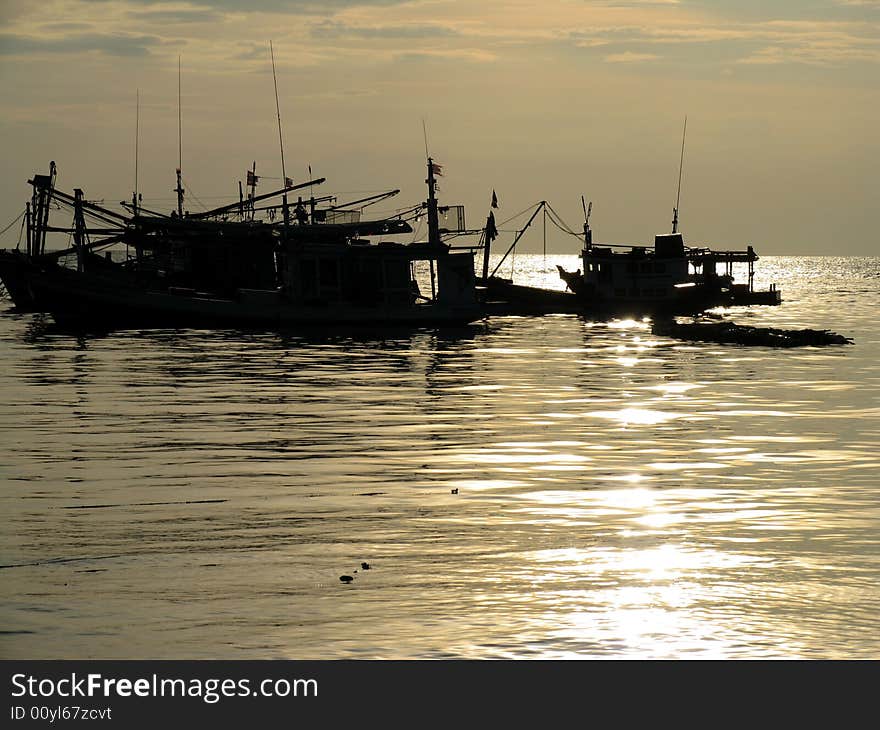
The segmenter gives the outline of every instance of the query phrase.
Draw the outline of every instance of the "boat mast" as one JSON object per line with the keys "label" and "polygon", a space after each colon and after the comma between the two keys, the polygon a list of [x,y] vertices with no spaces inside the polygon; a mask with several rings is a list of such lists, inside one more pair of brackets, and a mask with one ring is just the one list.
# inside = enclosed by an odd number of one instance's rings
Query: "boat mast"
{"label": "boat mast", "polygon": [[589,224],[589,219],[593,202],[591,200],[588,207],[582,194],[582,204],[584,211],[584,224],[583,228],[584,238],[584,246],[585,250],[590,250],[592,247],[592,233]]}
{"label": "boat mast", "polygon": [[180,55],[178,58],[178,129],[179,157],[178,166],[176,170],[177,182],[177,186],[174,191],[177,193],[177,211],[179,217],[183,217],[183,208],[184,190],[181,183],[182,179],[181,175],[182,163],[182,125],[181,102],[181,82]]}
{"label": "boat mast", "polygon": [[440,174],[441,169],[440,165],[435,164],[429,154],[425,121],[422,119],[427,165],[427,171],[428,175],[426,181],[428,188],[427,212],[428,222],[428,240],[431,245],[439,246],[441,242],[439,230],[438,203],[435,195],[436,187],[435,173]]}
{"label": "boat mast", "polygon": [[672,224],[672,233],[678,233],[678,228],[679,208],[680,198],[684,151],[687,119],[685,115],[681,149],[680,164],[677,195]]}

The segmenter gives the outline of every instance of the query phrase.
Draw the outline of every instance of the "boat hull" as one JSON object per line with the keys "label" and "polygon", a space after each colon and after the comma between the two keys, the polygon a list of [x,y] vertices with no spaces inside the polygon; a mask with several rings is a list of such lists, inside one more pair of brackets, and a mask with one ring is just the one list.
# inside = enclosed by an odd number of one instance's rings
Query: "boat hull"
{"label": "boat hull", "polygon": [[609,317],[632,317],[657,315],[694,314],[719,306],[732,304],[729,292],[693,287],[677,291],[676,296],[667,298],[614,298],[591,295],[584,291],[573,292],[546,289],[513,284],[508,280],[492,277],[487,280],[479,279],[478,284],[484,289],[487,311],[496,314],[527,314],[572,313]]}
{"label": "boat hull", "polygon": [[53,271],[32,271],[29,284],[41,306],[60,324],[128,328],[157,327],[240,327],[279,328],[340,325],[399,326],[430,326],[467,324],[480,319],[481,313],[476,305],[443,305],[436,303],[401,306],[329,304],[301,304],[289,301],[280,292],[273,290],[239,290],[230,298],[186,290],[152,290],[120,283],[116,277],[80,273],[59,267]]}
{"label": "boat hull", "polygon": [[33,276],[39,270],[24,253],[14,251],[0,250],[0,279],[17,310],[23,312],[35,312],[43,310],[30,284]]}

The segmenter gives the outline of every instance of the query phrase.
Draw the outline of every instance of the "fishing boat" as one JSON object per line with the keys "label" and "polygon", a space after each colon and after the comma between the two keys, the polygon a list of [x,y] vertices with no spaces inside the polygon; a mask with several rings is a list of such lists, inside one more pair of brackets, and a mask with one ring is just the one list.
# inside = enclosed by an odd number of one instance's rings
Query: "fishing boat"
{"label": "fishing boat", "polygon": [[[638,315],[697,313],[711,308],[739,304],[780,304],[782,294],[775,286],[763,293],[754,290],[754,264],[759,259],[751,245],[744,250],[716,250],[706,247],[687,247],[678,228],[678,208],[674,211],[672,233],[656,234],[653,247],[637,246],[593,245],[589,222],[589,211],[585,209],[584,242],[581,254],[582,270],[570,272],[558,266],[560,276],[570,290],[582,299],[585,307],[593,311]],[[748,272],[746,283],[734,284],[733,267],[734,263],[746,263]]]}
{"label": "fishing boat", "polygon": [[[30,182],[34,194],[26,210],[27,252],[2,252],[0,276],[18,308],[50,312],[57,322],[119,327],[200,326],[290,327],[315,325],[432,326],[473,322],[482,316],[475,297],[473,252],[453,249],[442,240],[433,161],[428,158],[428,200],[386,219],[361,220],[360,209],[338,205],[319,207],[320,198],[289,204],[288,192],[325,182],[319,178],[193,215],[183,210],[180,177],[178,170],[178,210],[166,215],[142,209],[134,198],[126,216],[86,200],[79,188],[72,195],[57,188],[54,162],[48,175],[35,175]],[[414,232],[407,220],[428,211],[428,240],[406,244],[393,237]],[[64,228],[49,224],[49,208],[56,204],[73,210],[73,224]],[[72,236],[73,246],[57,251],[45,251],[46,232],[64,232]],[[256,203],[281,195],[282,203],[261,209],[270,213],[270,220],[255,217]],[[99,250],[124,246],[127,252],[120,262]],[[70,258],[76,265],[63,265]]]}
{"label": "fishing boat", "polygon": [[[672,232],[655,235],[653,246],[603,244],[594,246],[590,224],[591,205],[581,196],[584,218],[580,269],[569,271],[557,265],[559,275],[566,285],[566,292],[516,284],[495,274],[540,211],[544,212],[545,229],[548,219],[564,233],[578,237],[545,200],[540,203],[491,274],[488,270],[489,246],[497,233],[491,214],[485,228],[483,273],[476,282],[499,307],[507,306],[511,311],[562,312],[576,311],[599,316],[645,316],[698,313],[715,307],[742,304],[780,304],[781,293],[774,284],[768,291],[756,291],[754,287],[754,264],[759,259],[751,245],[741,251],[724,251],[703,247],[687,247],[678,228],[685,136],[683,132],[677,196],[673,211]],[[733,267],[734,263],[746,263],[747,282],[734,284]]]}
{"label": "fishing boat", "polygon": [[[484,237],[482,274],[476,278],[490,312],[515,314],[576,313],[600,316],[648,316],[670,314],[695,314],[715,307],[742,304],[779,304],[782,298],[775,286],[768,291],[756,291],[754,287],[754,267],[758,257],[751,245],[742,251],[725,251],[686,246],[674,215],[673,232],[655,235],[654,246],[602,244],[594,244],[590,225],[591,203],[588,207],[582,196],[584,219],[580,268],[572,272],[557,264],[559,276],[565,284],[565,290],[526,285],[498,275],[499,270],[539,213],[543,211],[546,219],[568,234],[579,237],[561,218],[547,201],[539,202],[524,227],[519,230],[511,245],[490,272],[489,257],[491,242],[497,235],[493,220],[487,220]],[[734,283],[733,268],[734,263],[746,263],[747,282]]]}

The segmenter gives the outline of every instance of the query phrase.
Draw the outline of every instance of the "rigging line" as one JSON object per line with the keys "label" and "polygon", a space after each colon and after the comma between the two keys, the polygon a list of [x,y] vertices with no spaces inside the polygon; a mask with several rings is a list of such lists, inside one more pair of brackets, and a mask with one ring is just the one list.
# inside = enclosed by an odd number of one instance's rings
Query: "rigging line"
{"label": "rigging line", "polygon": [[16,250],[20,249],[22,238],[24,234],[26,226],[26,220],[22,220],[21,226],[20,227],[18,240],[16,244]]}
{"label": "rigging line", "polygon": [[206,204],[195,194],[188,180],[184,178],[182,178],[187,187],[190,196],[201,206],[203,210],[207,210],[208,208]]}
{"label": "rigging line", "polygon": [[423,226],[423,221],[419,220],[418,225],[414,230],[414,234],[411,243],[415,243],[418,238]]}
{"label": "rigging line", "polygon": [[559,229],[568,234],[575,237],[579,238],[583,235],[573,230],[563,221],[553,214],[551,212],[551,217]]}
{"label": "rigging line", "polygon": [[547,211],[547,207],[545,203],[543,214],[543,264],[546,269],[546,253],[547,255],[546,246],[546,233]]}
{"label": "rigging line", "polygon": [[536,208],[542,204],[540,202],[536,204],[531,204],[524,209],[518,213],[503,221],[502,221],[496,225],[500,230],[502,226],[532,210],[534,208]]}
{"label": "rigging line", "polygon": [[557,221],[555,219],[551,213],[551,220],[558,229],[562,232],[578,240],[578,241],[582,241],[582,234],[579,234],[564,227]]}
{"label": "rigging line", "polygon": [[683,165],[683,159],[685,143],[687,120],[687,115],[685,115],[684,123],[680,159],[680,165],[678,183],[678,188],[676,202],[676,210],[679,210],[682,175]]}
{"label": "rigging line", "polygon": [[581,235],[573,230],[562,218],[548,202],[547,206],[550,210],[552,215],[556,217],[561,225],[567,230],[565,231],[577,236]]}
{"label": "rigging line", "polygon": [[276,110],[278,123],[279,141],[281,157],[282,171],[282,175],[285,179],[285,186],[286,184],[286,174],[283,147],[282,129],[281,122],[279,101],[278,96],[277,81],[275,67],[273,46],[270,39],[270,52],[272,63],[274,89],[275,91]]}
{"label": "rigging line", "polygon": [[581,235],[569,230],[559,223],[551,213],[550,218],[551,222],[562,232],[575,238],[581,241]]}
{"label": "rigging line", "polygon": [[581,235],[571,230],[552,208],[550,208],[550,220],[559,230],[580,240]]}
{"label": "rigging line", "polygon": [[23,210],[15,219],[11,221],[9,225],[8,225],[0,232],[0,236],[8,230],[24,216],[26,211]]}
{"label": "rigging line", "polygon": [[426,161],[430,157],[428,149],[428,145],[426,127],[425,119],[422,117],[423,134],[425,147]]}

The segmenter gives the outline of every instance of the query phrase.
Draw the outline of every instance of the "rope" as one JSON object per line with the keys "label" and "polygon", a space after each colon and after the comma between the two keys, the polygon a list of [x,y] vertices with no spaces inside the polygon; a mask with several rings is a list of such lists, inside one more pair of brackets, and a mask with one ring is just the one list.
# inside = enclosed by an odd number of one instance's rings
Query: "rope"
{"label": "rope", "polygon": [[513,220],[521,216],[530,211],[541,203],[536,203],[528,206],[524,209],[518,213],[503,221],[497,224],[498,231],[501,231],[501,227]]}
{"label": "rope", "polygon": [[194,192],[190,184],[187,180],[182,177],[182,180],[188,190],[189,196],[196,200],[197,203],[201,206],[203,210],[208,210],[208,207],[199,198]]}
{"label": "rope", "polygon": [[7,231],[14,225],[24,216],[26,211],[24,209],[14,220],[1,231],[0,230],[0,235],[4,234]]}
{"label": "rope", "polygon": [[554,222],[560,230],[580,239],[582,234],[575,232],[562,218],[548,202],[547,207],[551,213],[551,219],[556,218]]}

